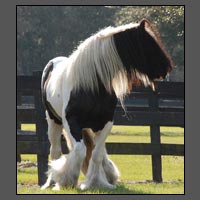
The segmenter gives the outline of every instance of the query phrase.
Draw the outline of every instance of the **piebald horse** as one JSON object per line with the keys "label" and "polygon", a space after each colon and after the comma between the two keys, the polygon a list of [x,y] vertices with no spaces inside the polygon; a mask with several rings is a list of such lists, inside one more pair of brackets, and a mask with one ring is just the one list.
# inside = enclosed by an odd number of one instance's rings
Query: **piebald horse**
{"label": "piebald horse", "polygon": [[[118,99],[124,109],[123,99],[131,90],[133,84],[138,81],[146,86],[150,86],[154,90],[154,80],[159,79],[164,79],[173,67],[173,63],[169,55],[165,50],[160,38],[159,34],[152,23],[143,18],[140,22],[114,27],[108,27],[98,32],[82,42],[72,54],[68,57],[58,57],[50,60],[44,69],[41,82],[43,102],[46,110],[46,116],[48,124],[48,136],[50,143],[50,153],[51,159],[47,182],[42,187],[42,189],[49,187],[52,182],[56,183],[53,189],[58,189],[69,186],[77,186],[81,168],[86,177],[84,181],[80,186],[82,190],[90,188],[97,188],[104,187],[113,189],[119,177],[119,171],[115,164],[109,159],[105,147],[105,141],[110,132],[113,125],[113,117]],[[61,146],[61,134],[63,134],[69,150],[69,155],[62,155]]]}

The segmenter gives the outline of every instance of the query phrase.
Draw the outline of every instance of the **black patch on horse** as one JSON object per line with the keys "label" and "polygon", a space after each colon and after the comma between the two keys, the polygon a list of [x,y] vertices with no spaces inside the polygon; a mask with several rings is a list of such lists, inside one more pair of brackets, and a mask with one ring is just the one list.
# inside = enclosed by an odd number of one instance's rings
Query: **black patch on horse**
{"label": "black patch on horse", "polygon": [[114,92],[110,93],[106,90],[104,86],[100,83],[99,86],[99,91],[94,93],[91,91],[86,91],[82,89],[81,89],[77,91],[73,90],[71,93],[70,98],[68,105],[66,109],[66,118],[69,124],[70,130],[73,136],[76,140],[80,140],[82,138],[81,131],[84,128],[90,128],[95,132],[103,129],[105,125],[108,121],[113,121],[114,112],[116,107],[117,102],[117,98]]}

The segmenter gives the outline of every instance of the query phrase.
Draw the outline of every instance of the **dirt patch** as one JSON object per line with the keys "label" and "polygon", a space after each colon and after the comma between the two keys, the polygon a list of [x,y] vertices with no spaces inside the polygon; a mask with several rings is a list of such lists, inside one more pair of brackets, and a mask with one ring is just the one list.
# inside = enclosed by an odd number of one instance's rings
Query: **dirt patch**
{"label": "dirt patch", "polygon": [[37,167],[37,163],[29,161],[23,161],[21,162],[17,162],[17,168],[19,169],[33,167]]}
{"label": "dirt patch", "polygon": [[19,183],[17,185],[17,191],[24,188],[38,189],[41,187],[39,185],[35,184]]}

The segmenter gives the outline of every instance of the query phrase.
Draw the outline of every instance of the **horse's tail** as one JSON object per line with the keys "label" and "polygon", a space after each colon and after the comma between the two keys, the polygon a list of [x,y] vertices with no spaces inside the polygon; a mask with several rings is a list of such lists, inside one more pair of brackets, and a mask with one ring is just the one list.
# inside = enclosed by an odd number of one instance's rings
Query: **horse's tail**
{"label": "horse's tail", "polygon": [[89,161],[91,157],[92,153],[92,151],[95,145],[94,140],[94,135],[95,135],[93,131],[89,128],[86,128],[82,129],[82,134],[84,143],[86,146],[86,156],[84,162],[83,160],[82,171],[85,176],[86,174],[88,169]]}
{"label": "horse's tail", "polygon": [[47,100],[47,96],[46,92],[48,83],[51,77],[51,74],[54,68],[57,64],[66,60],[67,60],[67,57],[56,57],[48,62],[43,71],[41,81],[41,86],[42,100],[45,110],[47,110],[50,117],[50,118],[54,120],[55,122],[56,123],[60,125],[62,124],[62,119],[56,112],[52,106]]}
{"label": "horse's tail", "polygon": [[51,74],[53,70],[54,66],[54,65],[53,61],[49,61],[47,65],[45,67],[43,71],[41,82],[41,86],[42,100],[45,110],[47,110],[50,117],[52,119],[58,124],[62,124],[62,120],[60,116],[58,116],[54,109],[51,105],[47,100],[47,96],[46,91],[47,85],[51,77]]}

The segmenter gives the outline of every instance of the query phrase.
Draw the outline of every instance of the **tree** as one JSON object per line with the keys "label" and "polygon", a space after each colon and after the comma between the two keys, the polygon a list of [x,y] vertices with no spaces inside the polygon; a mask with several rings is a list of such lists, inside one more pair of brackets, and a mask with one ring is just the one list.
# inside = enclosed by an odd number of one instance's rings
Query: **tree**
{"label": "tree", "polygon": [[17,9],[17,74],[31,74],[33,70],[42,70],[47,62],[51,59],[57,56],[69,56],[78,44],[80,41],[84,40],[93,33],[97,32],[99,29],[112,24],[112,18],[113,14],[111,10],[104,6],[18,6]]}
{"label": "tree", "polygon": [[143,18],[147,18],[155,24],[159,31],[167,49],[177,67],[174,73],[173,80],[183,80],[184,74],[184,6],[17,6],[17,74],[31,74],[33,70],[42,70],[49,60],[57,56],[69,56],[78,45],[82,41],[89,37],[90,35],[107,26],[125,24],[131,22],[135,22]]}

